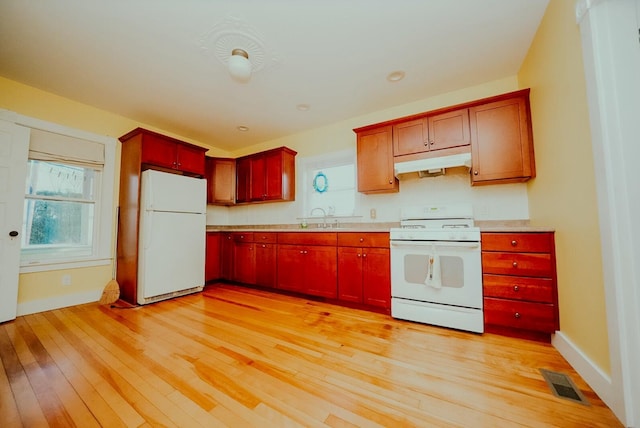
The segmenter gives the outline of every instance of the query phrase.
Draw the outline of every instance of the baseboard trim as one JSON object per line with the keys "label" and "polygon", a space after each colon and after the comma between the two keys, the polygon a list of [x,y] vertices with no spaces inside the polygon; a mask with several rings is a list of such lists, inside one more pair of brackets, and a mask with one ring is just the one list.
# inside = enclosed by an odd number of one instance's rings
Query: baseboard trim
{"label": "baseboard trim", "polygon": [[45,311],[58,309],[71,306],[95,302],[99,301],[101,296],[102,290],[92,290],[89,291],[65,295],[19,303],[17,306],[17,316],[28,315]]}
{"label": "baseboard trim", "polygon": [[605,373],[579,348],[565,335],[561,331],[557,331],[553,336],[551,343],[578,373],[601,399],[611,408],[613,408],[614,397],[612,383],[610,376]]}

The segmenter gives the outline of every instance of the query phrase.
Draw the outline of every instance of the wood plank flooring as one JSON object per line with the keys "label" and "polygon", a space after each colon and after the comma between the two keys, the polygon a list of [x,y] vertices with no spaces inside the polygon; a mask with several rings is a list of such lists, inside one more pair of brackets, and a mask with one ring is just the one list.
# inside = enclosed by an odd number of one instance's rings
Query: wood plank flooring
{"label": "wood plank flooring", "polygon": [[[231,285],[208,286],[203,293],[130,309],[90,304],[25,316],[0,326],[0,422],[1,427],[149,427],[153,426],[186,427],[507,427],[614,427],[622,425],[551,345],[488,334],[479,335],[392,319],[388,316]],[[544,368],[568,374],[590,402],[589,407],[553,396],[538,369]]]}

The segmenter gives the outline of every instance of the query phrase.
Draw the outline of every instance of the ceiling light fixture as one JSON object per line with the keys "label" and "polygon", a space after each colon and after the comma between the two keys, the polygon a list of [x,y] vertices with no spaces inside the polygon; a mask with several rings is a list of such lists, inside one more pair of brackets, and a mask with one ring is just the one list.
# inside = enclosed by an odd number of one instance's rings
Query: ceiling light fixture
{"label": "ceiling light fixture", "polygon": [[242,125],[239,126],[238,125],[236,129],[241,132],[246,132],[250,129],[246,126]]}
{"label": "ceiling light fixture", "polygon": [[391,73],[387,75],[387,80],[391,82],[397,82],[401,80],[405,77],[405,72],[400,70],[392,72]]}
{"label": "ceiling light fixture", "polygon": [[248,53],[244,50],[239,48],[232,49],[232,51],[228,61],[228,67],[229,73],[233,79],[241,83],[246,83],[250,80],[252,69],[252,65],[249,59]]}
{"label": "ceiling light fixture", "polygon": [[308,111],[310,109],[310,105],[306,104],[299,104],[296,106],[297,110],[302,111]]}

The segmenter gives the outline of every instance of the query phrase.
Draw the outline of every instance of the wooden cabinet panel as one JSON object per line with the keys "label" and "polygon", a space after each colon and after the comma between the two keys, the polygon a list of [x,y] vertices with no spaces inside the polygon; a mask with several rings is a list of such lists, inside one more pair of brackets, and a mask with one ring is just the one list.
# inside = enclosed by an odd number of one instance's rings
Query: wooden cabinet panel
{"label": "wooden cabinet panel", "polygon": [[236,192],[235,188],[236,184],[236,164],[235,159],[225,158],[220,158],[206,157],[206,171],[205,175],[207,179],[207,203],[217,205],[233,205],[235,202]]}
{"label": "wooden cabinet panel", "polygon": [[277,239],[278,233],[274,232],[253,232],[254,242],[259,243],[276,243]]}
{"label": "wooden cabinet panel", "polygon": [[204,154],[206,150],[196,146],[181,144],[176,144],[176,153],[177,169],[181,171],[189,172],[204,176],[205,172],[205,156]]}
{"label": "wooden cabinet panel", "polygon": [[172,169],[177,169],[177,161],[176,144],[174,141],[151,134],[144,134],[142,142],[142,163],[146,163]]}
{"label": "wooden cabinet panel", "polygon": [[279,245],[277,253],[277,288],[290,291],[303,292],[305,288],[304,279],[304,247],[296,245]]}
{"label": "wooden cabinet panel", "polygon": [[428,116],[428,146],[430,151],[447,149],[462,146],[469,146],[471,142],[469,116],[469,109],[461,109]]}
{"label": "wooden cabinet panel", "polygon": [[338,246],[367,247],[376,247],[389,248],[389,233],[385,232],[341,232],[337,234],[338,242]]}
{"label": "wooden cabinet panel", "polygon": [[217,232],[207,232],[206,237],[206,251],[205,274],[205,282],[213,281],[219,279],[221,276],[221,268],[220,270],[221,262],[221,234]]}
{"label": "wooden cabinet panel", "polygon": [[501,332],[523,336],[547,334],[546,339],[551,339],[548,335],[559,328],[558,306],[555,261],[555,249],[553,233],[549,232],[517,233],[483,233],[481,235],[484,303],[485,331],[492,331],[496,328]]}
{"label": "wooden cabinet panel", "polygon": [[484,297],[484,315],[486,324],[509,326],[516,329],[530,330],[553,333],[556,329],[555,312],[554,305],[493,298]]}
{"label": "wooden cabinet panel", "polygon": [[535,176],[535,168],[528,98],[528,91],[526,95],[469,108],[472,144],[472,185],[502,182],[525,181]]}
{"label": "wooden cabinet panel", "polygon": [[247,284],[256,284],[256,265],[255,244],[251,242],[234,241],[234,259],[233,280],[239,282]]}
{"label": "wooden cabinet panel", "polygon": [[487,251],[520,252],[537,252],[548,253],[553,250],[553,242],[548,233],[494,233],[486,232],[482,234],[482,248]]}
{"label": "wooden cabinet panel", "polygon": [[367,305],[390,309],[390,250],[386,248],[365,248],[363,251],[363,303]]}
{"label": "wooden cabinet panel", "polygon": [[547,253],[538,253],[488,252],[486,251],[482,253],[482,260],[483,272],[488,273],[519,276],[548,277],[552,274],[552,264],[551,255]]}
{"label": "wooden cabinet panel", "polygon": [[261,242],[256,241],[255,246],[255,284],[261,286],[274,288],[276,286],[277,274],[277,268],[276,264],[277,258],[276,247],[275,243]]}
{"label": "wooden cabinet panel", "polygon": [[141,162],[147,164],[201,176],[205,176],[205,153],[207,149],[178,140],[150,131],[139,128],[126,135],[131,135],[137,132],[142,135],[142,153]]}
{"label": "wooden cabinet panel", "polygon": [[289,245],[278,245],[277,262],[277,288],[321,297],[333,298],[337,297],[337,265],[336,246],[326,246]]}
{"label": "wooden cabinet panel", "polygon": [[232,280],[234,272],[234,245],[233,232],[221,233],[221,278],[228,280]]}
{"label": "wooden cabinet panel", "polygon": [[334,232],[282,232],[278,234],[278,243],[282,244],[305,245],[329,245],[336,246],[338,233]]}
{"label": "wooden cabinet panel", "polygon": [[251,168],[251,157],[244,157],[236,160],[236,203],[249,202],[250,198]]}
{"label": "wooden cabinet panel", "polygon": [[308,246],[305,250],[304,257],[305,283],[304,291],[306,294],[330,298],[337,298],[337,252],[336,247],[330,246]]}
{"label": "wooden cabinet panel", "polygon": [[429,150],[428,129],[426,118],[422,118],[399,123],[394,125],[392,130],[393,138],[393,155],[398,156],[424,152]]}
{"label": "wooden cabinet panel", "polygon": [[492,297],[548,303],[554,303],[553,286],[553,282],[551,278],[534,278],[488,274],[484,273],[483,277],[484,295],[487,297]]}
{"label": "wooden cabinet panel", "polygon": [[237,159],[237,202],[259,202],[290,201],[295,200],[295,158],[296,152],[285,147],[281,147]]}
{"label": "wooden cabinet panel", "polygon": [[[338,247],[338,296],[340,300],[374,306],[390,310],[390,264],[389,233],[366,234],[362,233],[338,233],[338,241],[347,245]],[[372,246],[359,247],[349,245],[356,243],[367,243]],[[376,244],[383,248],[371,247]]]}
{"label": "wooden cabinet panel", "polygon": [[359,303],[363,303],[363,286],[362,263],[362,249],[355,247],[338,247],[338,299],[345,301]]}
{"label": "wooden cabinet panel", "polygon": [[394,167],[392,137],[392,126],[384,126],[382,127],[357,133],[357,171],[358,191],[364,193],[379,193],[398,192],[399,188],[399,183],[394,174]]}

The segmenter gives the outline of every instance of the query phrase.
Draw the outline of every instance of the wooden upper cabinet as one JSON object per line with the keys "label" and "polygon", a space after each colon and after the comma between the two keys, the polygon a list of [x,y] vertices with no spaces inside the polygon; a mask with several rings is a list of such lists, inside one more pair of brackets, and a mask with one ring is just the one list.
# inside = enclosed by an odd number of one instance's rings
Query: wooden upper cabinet
{"label": "wooden upper cabinet", "polygon": [[398,192],[399,188],[399,183],[394,174],[394,165],[392,131],[392,125],[360,131],[357,128],[355,131],[357,135],[357,171],[358,191],[364,193],[379,193]]}
{"label": "wooden upper cabinet", "polygon": [[295,158],[296,152],[286,147],[281,147],[237,159],[237,194],[236,199],[237,203],[254,202],[295,201]]}
{"label": "wooden upper cabinet", "polygon": [[393,125],[393,151],[395,157],[431,151],[449,149],[455,147],[470,145],[469,109],[461,109],[427,116],[420,118],[401,122]]}
{"label": "wooden upper cabinet", "polygon": [[470,132],[469,113],[469,109],[461,109],[433,115],[427,117],[429,133],[429,147],[431,151],[435,150],[439,150],[462,146],[469,146],[471,143]]}
{"label": "wooden upper cabinet", "polygon": [[140,149],[141,153],[140,162],[144,164],[150,165],[186,173],[190,175],[205,176],[205,153],[208,149],[191,144],[160,134],[140,128],[137,128],[119,139],[126,144],[128,141],[140,139],[141,145]]}
{"label": "wooden upper cabinet", "polygon": [[472,185],[491,184],[503,182],[520,182],[535,177],[535,166],[532,133],[530,119],[528,90],[518,92],[516,96],[470,108],[470,118],[472,145]]}
{"label": "wooden upper cabinet", "polygon": [[206,164],[207,192],[207,203],[217,205],[232,205],[235,203],[236,191],[236,163],[235,159],[227,158],[222,158],[206,157]]}

